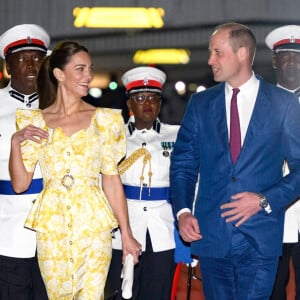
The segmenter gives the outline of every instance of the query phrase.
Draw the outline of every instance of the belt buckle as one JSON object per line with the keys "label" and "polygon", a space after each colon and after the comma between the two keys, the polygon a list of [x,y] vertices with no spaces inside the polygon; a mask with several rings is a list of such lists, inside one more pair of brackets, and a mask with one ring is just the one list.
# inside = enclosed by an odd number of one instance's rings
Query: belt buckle
{"label": "belt buckle", "polygon": [[73,176],[69,174],[67,174],[63,176],[61,182],[63,186],[67,189],[70,189],[74,184],[75,180]]}

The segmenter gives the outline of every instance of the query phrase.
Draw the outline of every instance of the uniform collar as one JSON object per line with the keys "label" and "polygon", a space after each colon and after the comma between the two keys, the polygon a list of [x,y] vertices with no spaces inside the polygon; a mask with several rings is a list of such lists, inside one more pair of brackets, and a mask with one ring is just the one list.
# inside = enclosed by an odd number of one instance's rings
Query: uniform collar
{"label": "uniform collar", "polygon": [[25,94],[20,93],[14,89],[10,86],[9,87],[9,92],[10,96],[20,101],[26,105],[26,107],[30,108],[32,103],[38,100],[38,94],[36,92],[32,94],[28,95],[23,95]]}
{"label": "uniform collar", "polygon": [[284,87],[279,84],[277,84],[277,86],[282,88],[297,95],[299,98],[300,96],[300,87],[298,87],[298,88],[294,90],[290,90]]}
{"label": "uniform collar", "polygon": [[293,91],[299,98],[300,96],[300,87],[298,88],[297,89]]}
{"label": "uniform collar", "polygon": [[[161,125],[159,120],[158,119],[154,121],[152,128],[158,133],[160,133],[160,127]],[[128,124],[128,129],[131,136],[134,131],[135,129],[135,123],[131,121],[129,121]]]}

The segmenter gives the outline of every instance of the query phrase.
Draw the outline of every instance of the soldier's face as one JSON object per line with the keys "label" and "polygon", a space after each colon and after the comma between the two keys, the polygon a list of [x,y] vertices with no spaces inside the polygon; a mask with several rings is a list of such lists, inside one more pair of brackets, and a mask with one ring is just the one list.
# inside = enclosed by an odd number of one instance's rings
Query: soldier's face
{"label": "soldier's face", "polygon": [[136,93],[130,96],[130,98],[127,103],[129,109],[133,112],[135,119],[135,125],[137,129],[151,128],[158,115],[160,111],[161,103],[161,98],[160,94],[151,92],[142,92],[140,93]]}
{"label": "soldier's face", "polygon": [[23,51],[17,52],[9,55],[6,60],[6,68],[8,73],[11,77],[11,84],[14,89],[21,93],[26,94],[30,94],[36,91],[36,79],[40,65],[42,60],[45,55],[43,52],[35,50],[25,50]]}
{"label": "soldier's face", "polygon": [[286,52],[280,52],[275,54],[273,58],[273,66],[276,71],[277,81],[279,84],[288,89],[292,90],[298,88],[300,85],[300,53],[296,52],[284,51]]}

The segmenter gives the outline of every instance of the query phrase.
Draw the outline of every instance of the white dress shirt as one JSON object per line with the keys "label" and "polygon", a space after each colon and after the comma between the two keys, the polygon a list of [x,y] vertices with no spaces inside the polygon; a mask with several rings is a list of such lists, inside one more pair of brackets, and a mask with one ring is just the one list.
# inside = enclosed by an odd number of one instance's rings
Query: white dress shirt
{"label": "white dress shirt", "polygon": [[[237,102],[239,115],[241,134],[241,144],[243,144],[250,121],[256,100],[258,92],[259,86],[259,80],[255,77],[254,72],[251,78],[245,83],[239,87],[240,91],[237,95]],[[233,86],[232,88],[227,82],[225,85],[225,92],[226,112],[228,135],[229,137],[230,131],[230,108],[232,95],[233,91],[232,92]]]}

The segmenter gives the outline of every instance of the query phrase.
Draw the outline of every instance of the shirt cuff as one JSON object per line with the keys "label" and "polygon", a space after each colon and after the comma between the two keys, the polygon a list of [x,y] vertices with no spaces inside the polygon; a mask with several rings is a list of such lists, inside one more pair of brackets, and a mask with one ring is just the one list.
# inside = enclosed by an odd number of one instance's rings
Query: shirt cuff
{"label": "shirt cuff", "polygon": [[177,220],[178,220],[180,215],[185,212],[187,212],[191,213],[191,210],[188,208],[184,208],[180,210],[179,210],[176,215]]}

